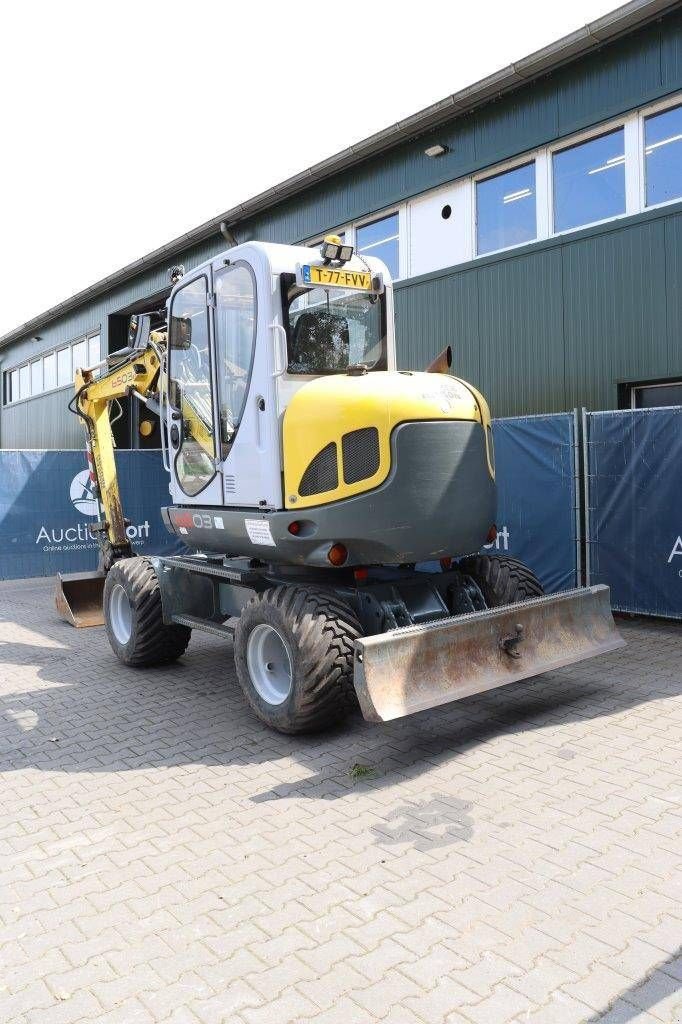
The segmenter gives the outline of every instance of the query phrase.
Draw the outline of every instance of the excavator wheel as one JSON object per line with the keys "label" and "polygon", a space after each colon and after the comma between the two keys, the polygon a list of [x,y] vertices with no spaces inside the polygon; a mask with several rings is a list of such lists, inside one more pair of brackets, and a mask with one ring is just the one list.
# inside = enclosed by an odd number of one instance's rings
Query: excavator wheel
{"label": "excavator wheel", "polygon": [[316,731],[341,721],[356,704],[353,682],[354,641],[362,635],[361,626],[352,608],[344,601],[320,588],[282,585],[267,590],[253,598],[242,611],[235,633],[234,648],[238,679],[248,701],[260,719],[269,726],[281,732],[291,734]]}
{"label": "excavator wheel", "polygon": [[462,560],[459,564],[460,570],[472,578],[479,588],[488,608],[516,603],[544,595],[544,589],[534,573],[519,560],[506,556],[476,555]]}
{"label": "excavator wheel", "polygon": [[108,573],[104,588],[103,608],[105,625],[111,646],[119,660],[127,665],[139,667],[166,664],[174,661],[184,653],[190,640],[191,630],[185,626],[164,624],[163,620],[160,588],[155,571],[150,561],[144,557],[133,557],[115,562]]}

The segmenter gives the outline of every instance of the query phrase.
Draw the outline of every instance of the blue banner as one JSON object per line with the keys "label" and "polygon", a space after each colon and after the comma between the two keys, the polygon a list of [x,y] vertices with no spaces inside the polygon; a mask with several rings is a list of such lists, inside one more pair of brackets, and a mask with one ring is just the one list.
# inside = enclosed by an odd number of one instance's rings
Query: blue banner
{"label": "blue banner", "polygon": [[[97,503],[92,495],[85,455],[82,451],[6,451],[0,451],[0,579],[24,578],[95,569],[98,561],[98,545],[87,528],[98,516]],[[165,554],[181,550],[183,546],[164,528],[159,509],[169,503],[168,480],[159,451],[120,451],[116,457],[123,506],[130,525],[126,528],[135,552]]]}
{"label": "blue banner", "polygon": [[558,592],[578,585],[576,530],[577,485],[575,474],[575,426],[573,413],[494,420],[493,427],[498,503],[498,539],[487,551],[511,554],[533,569],[547,592]]}
{"label": "blue banner", "polygon": [[621,611],[682,618],[682,408],[654,409],[588,414],[589,551],[590,583],[607,583],[611,588],[612,608]]}

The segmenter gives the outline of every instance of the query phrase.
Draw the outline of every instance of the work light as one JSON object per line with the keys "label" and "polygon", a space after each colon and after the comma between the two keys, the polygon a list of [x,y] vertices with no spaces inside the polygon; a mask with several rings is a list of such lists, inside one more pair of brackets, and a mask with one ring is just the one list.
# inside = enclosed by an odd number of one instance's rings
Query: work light
{"label": "work light", "polygon": [[320,249],[321,256],[325,262],[331,262],[336,261],[340,263],[348,262],[352,258],[353,252],[353,247],[349,245],[344,245],[341,238],[336,235],[326,235],[322,243]]}

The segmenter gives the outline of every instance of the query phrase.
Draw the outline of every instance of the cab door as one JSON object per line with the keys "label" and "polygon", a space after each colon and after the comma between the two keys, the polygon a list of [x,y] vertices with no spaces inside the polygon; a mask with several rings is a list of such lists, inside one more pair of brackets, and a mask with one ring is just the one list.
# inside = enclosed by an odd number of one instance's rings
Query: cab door
{"label": "cab door", "polygon": [[220,506],[223,502],[223,488],[219,452],[215,394],[214,341],[209,307],[213,299],[210,267],[183,283],[172,295],[169,313],[169,335],[168,396],[166,416],[168,447],[171,476],[170,490],[174,503],[181,505]]}
{"label": "cab door", "polygon": [[229,507],[270,509],[281,508],[281,480],[274,372],[273,332],[271,323],[273,283],[267,260],[259,250],[246,245],[232,259],[218,258],[213,265],[214,307],[213,311],[215,338],[219,440],[224,492],[224,504]]}

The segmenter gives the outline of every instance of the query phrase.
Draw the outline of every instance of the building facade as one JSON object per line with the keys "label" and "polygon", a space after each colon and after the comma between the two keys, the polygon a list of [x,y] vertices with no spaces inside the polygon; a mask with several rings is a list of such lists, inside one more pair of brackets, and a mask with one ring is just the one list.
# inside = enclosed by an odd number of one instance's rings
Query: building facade
{"label": "building facade", "polygon": [[[637,0],[565,39],[198,228],[0,338],[2,382],[1,448],[81,448],[81,426],[67,410],[74,369],[124,345],[129,314],[160,306],[169,292],[168,267],[179,262],[189,269],[232,244],[254,238],[280,242],[316,241],[330,229],[341,233],[361,251],[384,258],[394,277],[400,366],[420,368],[448,343],[454,349],[454,372],[481,388],[497,416],[558,411],[584,405],[591,409],[682,404],[682,4],[665,0]],[[158,434],[140,438],[132,408],[124,408],[116,429],[119,446],[158,446]]]}

